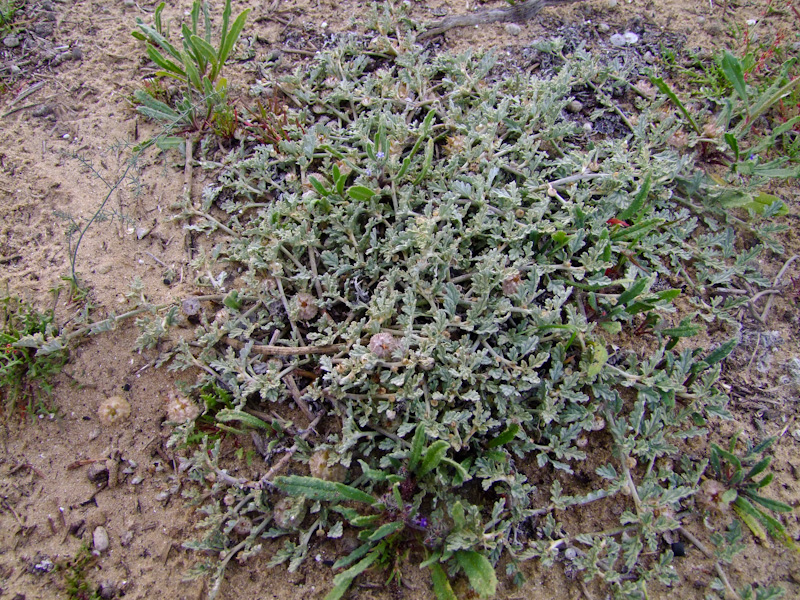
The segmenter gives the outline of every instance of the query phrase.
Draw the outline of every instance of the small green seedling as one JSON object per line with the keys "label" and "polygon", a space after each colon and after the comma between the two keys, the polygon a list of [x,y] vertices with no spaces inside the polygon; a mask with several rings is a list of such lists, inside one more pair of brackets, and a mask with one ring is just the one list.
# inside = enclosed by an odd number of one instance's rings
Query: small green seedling
{"label": "small green seedling", "polygon": [[753,447],[749,445],[744,455],[738,458],[734,453],[738,438],[738,432],[731,441],[727,451],[712,443],[710,463],[714,477],[727,489],[719,497],[719,501],[732,507],[741,520],[745,523],[754,535],[763,541],[767,541],[767,534],[796,551],[800,551],[800,547],[794,541],[780,522],[764,510],[780,513],[790,513],[794,509],[785,503],[763,496],[761,492],[773,479],[774,473],[768,473],[758,480],[755,478],[767,470],[773,457],[763,455],[777,438],[771,437]]}

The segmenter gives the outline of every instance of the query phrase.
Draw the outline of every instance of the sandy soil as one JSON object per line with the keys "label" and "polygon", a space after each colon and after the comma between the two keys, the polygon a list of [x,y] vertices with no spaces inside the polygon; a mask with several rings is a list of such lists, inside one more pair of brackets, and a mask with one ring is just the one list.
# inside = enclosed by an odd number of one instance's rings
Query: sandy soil
{"label": "sandy soil", "polygon": [[[197,558],[180,546],[191,535],[196,518],[181,501],[171,450],[165,449],[164,404],[175,379],[152,366],[157,354],[131,352],[137,331],[128,323],[118,331],[96,337],[75,349],[53,393],[58,417],[6,422],[0,437],[0,597],[31,600],[66,597],[63,569],[53,568],[74,556],[99,525],[106,529],[111,544],[87,569],[87,581],[101,586],[103,597],[196,599],[205,596],[204,581],[183,582],[181,577]],[[130,34],[137,16],[149,22],[155,3],[111,0],[30,0],[22,2],[27,31],[18,35],[20,46],[0,48],[2,87],[0,137],[0,286],[42,307],[53,307],[63,323],[79,308],[68,301],[62,277],[70,271],[63,214],[87,220],[108,192],[103,181],[118,178],[129,154],[124,144],[143,138],[154,128],[135,113],[127,99],[151,70],[142,47]],[[176,156],[149,154],[135,173],[139,189],[124,184],[109,199],[117,218],[93,225],[83,242],[77,265],[83,283],[89,286],[97,315],[124,311],[129,283],[139,276],[150,301],[169,302],[191,291],[185,238],[168,209],[183,189],[183,165],[172,164]],[[434,42],[450,50],[490,47],[519,54],[535,39],[552,35],[584,40],[593,50],[607,47],[610,34],[634,31],[641,36],[641,55],[649,50],[656,61],[660,45],[701,49],[736,44],[732,26],[763,15],[768,0],[728,1],[724,17],[722,3],[679,0],[598,0],[547,10],[515,31],[500,24],[452,31]],[[782,380],[788,359],[800,356],[798,310],[790,297],[776,298],[766,327],[748,320],[746,343],[732,359],[726,375],[738,422],[721,425],[721,436],[743,428],[745,437],[762,431],[782,436],[775,451],[773,497],[796,506],[800,498],[800,475],[796,469],[800,426],[795,419],[798,389]],[[313,51],[329,32],[358,29],[349,19],[370,3],[351,0],[285,0],[280,2],[235,1],[235,10],[254,8],[244,34],[258,58],[280,50],[282,69],[305,57],[285,49]],[[318,557],[293,574],[266,567],[269,552],[243,566],[231,565],[221,598],[321,598],[330,587],[331,570],[324,564],[336,550],[322,546]],[[800,563],[778,546],[752,543],[730,570],[736,583],[783,584],[790,599],[800,597]],[[540,599],[602,597],[556,570],[527,566],[528,583],[520,590],[503,583],[499,597]],[[404,570],[404,586],[386,589],[369,577],[351,594],[353,598],[432,598],[427,577],[410,565]],[[675,564],[685,584],[679,590],[657,590],[660,597],[700,598],[715,573],[695,550]],[[115,394],[126,396],[134,409],[131,418],[118,429],[103,428],[96,417],[99,402]],[[411,2],[418,21],[466,12],[472,1]],[[798,187],[778,189],[791,205],[793,230],[784,237],[788,257],[797,251]],[[237,63],[227,75],[243,90],[255,79],[254,61]],[[763,30],[787,28],[798,23],[786,12],[764,18]],[[197,195],[214,174],[194,169],[193,193]],[[774,277],[787,257],[764,258],[764,273]],[[182,0],[169,3],[168,14],[175,19],[192,3]],[[794,514],[785,519],[790,533],[800,535],[800,524]],[[15,102],[19,93],[42,83],[32,95]],[[786,274],[786,279],[800,275],[800,260]],[[600,529],[606,516],[586,515]],[[164,282],[168,268],[178,274],[176,281]],[[690,523],[693,530],[708,539],[699,523]],[[223,2],[210,2],[217,13]]]}

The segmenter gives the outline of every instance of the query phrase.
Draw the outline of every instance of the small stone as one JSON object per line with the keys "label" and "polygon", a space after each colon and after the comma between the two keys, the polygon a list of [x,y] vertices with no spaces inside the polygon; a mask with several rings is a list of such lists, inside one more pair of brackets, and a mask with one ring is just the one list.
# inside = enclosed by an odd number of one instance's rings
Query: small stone
{"label": "small stone", "polygon": [[22,71],[20,67],[16,65],[11,65],[9,69],[11,74],[13,75],[17,75],[21,74]]}
{"label": "small stone", "polygon": [[624,34],[623,38],[624,38],[626,44],[631,45],[636,44],[639,40],[639,36],[633,32],[629,31]]}
{"label": "small stone", "polygon": [[575,113],[579,113],[583,110],[584,106],[581,102],[577,100],[573,100],[567,104],[566,108],[568,112]]}
{"label": "small stone", "polygon": [[599,33],[604,34],[609,32],[610,30],[610,25],[606,23],[600,23],[597,28]]}
{"label": "small stone", "polygon": [[54,110],[52,106],[45,104],[37,106],[32,112],[33,117],[41,118],[46,117],[52,114]]}
{"label": "small stone", "polygon": [[108,481],[109,472],[104,462],[96,462],[91,464],[87,470],[87,477],[92,482],[98,484]]}
{"label": "small stone", "polygon": [[121,535],[120,539],[120,543],[123,547],[127,547],[132,541],[135,533],[131,530],[127,530]]}
{"label": "small stone", "polygon": [[616,33],[611,36],[609,40],[612,45],[616,47],[624,47],[627,43],[623,35]]}
{"label": "small stone", "polygon": [[108,549],[109,545],[109,538],[108,534],[106,530],[103,526],[97,526],[93,532],[93,544],[94,550],[98,553],[103,553]]}
{"label": "small stone", "polygon": [[514,23],[507,23],[504,28],[507,34],[514,36],[519,36],[522,30],[518,24]]}
{"label": "small stone", "polygon": [[123,6],[125,6],[127,8],[131,8],[135,6],[135,1],[133,0],[124,0],[123,2]]}
{"label": "small stone", "polygon": [[34,33],[42,37],[47,37],[53,34],[54,28],[52,23],[46,22],[38,22],[34,27]]}
{"label": "small stone", "polygon": [[705,24],[706,20],[707,19],[703,16],[699,16],[697,20],[697,22],[700,26],[701,25]]}
{"label": "small stone", "polygon": [[618,4],[618,0],[607,0],[607,4],[608,8],[612,9],[616,8]]}
{"label": "small stone", "polygon": [[654,55],[649,51],[647,51],[643,57],[645,61],[649,64],[653,64],[656,60]]}
{"label": "small stone", "polygon": [[130,480],[131,485],[138,485],[142,483],[144,479],[141,475],[138,475],[134,477]]}
{"label": "small stone", "polygon": [[73,61],[74,60],[81,60],[83,56],[82,49],[79,47],[73,47],[71,51]]}
{"label": "small stone", "polygon": [[3,43],[6,47],[11,48],[16,47],[20,45],[20,41],[18,36],[12,34],[7,36],[3,39]]}

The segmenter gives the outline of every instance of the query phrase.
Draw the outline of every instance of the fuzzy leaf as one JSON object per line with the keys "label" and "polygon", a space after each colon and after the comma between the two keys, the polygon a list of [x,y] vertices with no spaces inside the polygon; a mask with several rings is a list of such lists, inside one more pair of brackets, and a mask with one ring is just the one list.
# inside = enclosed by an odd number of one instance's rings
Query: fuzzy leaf
{"label": "fuzzy leaf", "polygon": [[312,477],[292,475],[290,476],[280,476],[275,478],[274,482],[277,487],[288,494],[295,496],[301,495],[313,500],[320,500],[332,502],[342,502],[350,500],[370,504],[377,502],[375,498],[357,489],[338,482],[332,482]]}
{"label": "fuzzy leaf", "polygon": [[496,592],[497,583],[497,579],[495,571],[488,559],[483,555],[475,551],[462,551],[455,552],[456,560],[467,576],[472,587],[481,597],[486,598],[494,596]]}

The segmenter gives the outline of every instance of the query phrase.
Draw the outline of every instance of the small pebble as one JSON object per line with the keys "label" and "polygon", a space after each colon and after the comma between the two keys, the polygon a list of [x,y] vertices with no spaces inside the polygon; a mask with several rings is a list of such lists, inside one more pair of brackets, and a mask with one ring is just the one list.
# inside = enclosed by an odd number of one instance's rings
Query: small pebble
{"label": "small pebble", "polygon": [[82,49],[79,47],[75,47],[71,49],[72,60],[81,60],[83,56]]}
{"label": "small pebble", "polygon": [[609,32],[610,30],[610,25],[606,23],[600,23],[598,26],[598,32],[603,34]]}
{"label": "small pebble", "polygon": [[38,35],[42,37],[47,37],[53,34],[54,28],[52,23],[46,22],[39,22],[34,27],[34,32]]}
{"label": "small pebble", "polygon": [[654,55],[649,51],[647,51],[643,57],[644,60],[649,64],[653,64],[656,60]]}
{"label": "small pebble", "polygon": [[125,6],[127,8],[131,8],[135,6],[135,1],[133,0],[124,0],[123,2],[123,6]]}
{"label": "small pebble", "polygon": [[635,44],[639,41],[639,37],[636,33],[629,31],[628,31],[623,36],[627,45],[633,45]]}
{"label": "small pebble", "polygon": [[130,483],[133,485],[138,485],[142,483],[144,478],[142,476],[138,475],[132,478]]}
{"label": "small pebble", "polygon": [[32,112],[33,117],[42,118],[48,116],[53,113],[53,107],[47,104],[43,104],[36,107]]}
{"label": "small pebble", "polygon": [[616,8],[618,4],[618,0],[608,0],[607,3],[608,8],[612,9]]}
{"label": "small pebble", "polygon": [[13,48],[19,46],[20,42],[19,38],[15,35],[12,34],[7,36],[3,40],[3,44],[9,48]]}
{"label": "small pebble", "polygon": [[135,533],[131,530],[127,530],[121,535],[120,540],[120,544],[124,547],[128,546],[132,542]]}
{"label": "small pebble", "polygon": [[701,25],[705,24],[706,20],[706,18],[702,16],[699,16],[697,20],[697,22],[700,26]]}
{"label": "small pebble", "polygon": [[593,127],[592,123],[587,121],[583,125],[583,129],[585,133],[587,135],[592,133],[593,129]]}
{"label": "small pebble", "polygon": [[94,483],[102,483],[107,480],[108,482],[109,472],[104,462],[96,462],[91,464],[87,470],[87,478]]}
{"label": "small pebble", "polygon": [[10,70],[11,74],[14,75],[18,75],[22,72],[20,67],[16,65],[11,65]]}
{"label": "small pebble", "polygon": [[98,553],[103,553],[108,549],[109,545],[109,538],[108,534],[106,530],[103,526],[97,526],[93,532],[93,544],[94,550]]}
{"label": "small pebble", "polygon": [[514,23],[507,23],[504,28],[507,34],[514,36],[518,36],[521,32],[521,28],[518,24]]}
{"label": "small pebble", "polygon": [[624,47],[627,43],[623,35],[619,34],[620,33],[616,33],[611,36],[609,41],[613,46],[618,47]]}

